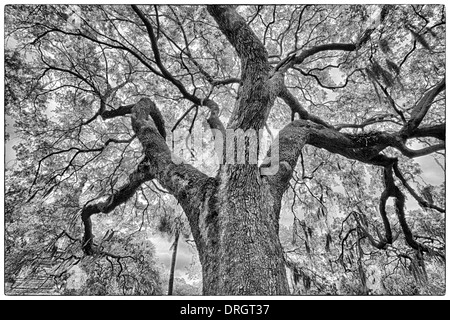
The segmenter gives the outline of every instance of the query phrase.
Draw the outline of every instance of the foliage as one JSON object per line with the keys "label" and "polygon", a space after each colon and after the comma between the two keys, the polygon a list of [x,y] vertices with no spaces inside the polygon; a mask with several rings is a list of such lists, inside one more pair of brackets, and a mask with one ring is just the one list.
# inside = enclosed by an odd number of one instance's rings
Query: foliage
{"label": "foliage", "polygon": [[[39,204],[19,200],[28,192],[22,189],[20,173],[15,172],[18,175],[5,177],[8,184],[5,212],[7,220],[5,231],[5,282],[11,284],[8,294],[41,294],[38,279],[52,284],[49,289],[51,294],[78,295],[150,295],[161,294],[161,285],[158,271],[155,265],[153,245],[149,242],[147,233],[143,231],[136,231],[130,235],[125,228],[117,233],[107,230],[100,245],[101,249],[96,256],[88,257],[83,255],[79,236],[82,230],[79,220],[79,199],[83,185],[62,184],[60,192],[54,193],[51,199]],[[98,223],[99,230],[105,230],[107,226]],[[24,287],[29,290],[20,291],[15,287]]]}

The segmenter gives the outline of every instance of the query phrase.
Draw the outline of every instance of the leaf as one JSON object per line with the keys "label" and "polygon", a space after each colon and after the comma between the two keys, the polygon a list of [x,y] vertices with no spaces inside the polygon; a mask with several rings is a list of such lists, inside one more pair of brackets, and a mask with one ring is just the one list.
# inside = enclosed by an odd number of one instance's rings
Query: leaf
{"label": "leaf", "polygon": [[377,84],[376,84],[375,80],[371,80],[371,82],[373,86],[375,92],[377,96],[378,100],[381,105],[382,101],[382,100],[379,92],[377,88]]}
{"label": "leaf", "polygon": [[303,284],[306,290],[309,290],[311,286],[311,279],[308,275],[304,274],[303,277]]}
{"label": "leaf", "polygon": [[422,195],[429,204],[434,204],[432,193],[432,186],[427,186],[423,188],[421,192],[422,194]]}
{"label": "leaf", "polygon": [[364,225],[367,229],[368,226],[368,223],[367,218],[365,214],[361,214],[361,220]]}
{"label": "leaf", "polygon": [[312,234],[313,232],[311,227],[309,227],[307,228],[310,239],[312,236]]}
{"label": "leaf", "polygon": [[53,185],[52,187],[47,190],[43,196],[43,198],[46,198],[53,190],[56,186],[57,185]]}
{"label": "leaf", "polygon": [[292,235],[291,244],[294,245],[297,243],[296,238],[296,234],[295,230],[293,230]]}
{"label": "leaf", "polygon": [[115,232],[113,229],[110,234],[109,232],[109,234],[106,238],[106,234],[105,236],[105,240],[103,241],[107,241],[111,240]]}

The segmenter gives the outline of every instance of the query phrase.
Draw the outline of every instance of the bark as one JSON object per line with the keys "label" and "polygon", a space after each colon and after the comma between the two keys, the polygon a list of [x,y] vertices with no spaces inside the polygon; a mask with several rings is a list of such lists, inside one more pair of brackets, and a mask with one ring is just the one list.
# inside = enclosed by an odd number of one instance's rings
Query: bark
{"label": "bark", "polygon": [[[278,235],[278,225],[281,197],[274,193],[268,179],[261,176],[258,166],[248,161],[251,144],[246,142],[245,164],[227,164],[222,166],[219,173],[217,224],[217,267],[212,270],[214,274],[204,273],[204,280],[208,283],[204,290],[206,294],[247,295],[289,294],[281,244]],[[271,68],[268,62],[268,54],[264,46],[248,26],[243,18],[239,16],[233,8],[226,6],[208,7],[209,13],[213,16],[222,32],[235,49],[241,61],[242,66],[238,100],[227,127],[232,130],[240,129],[245,132],[250,129],[259,130],[264,126],[282,83],[283,79],[282,74],[270,74]],[[211,285],[210,277],[217,279],[217,285]],[[228,145],[233,145],[233,141]]]}
{"label": "bark", "polygon": [[168,295],[172,295],[173,291],[174,276],[175,270],[176,260],[178,244],[179,239],[180,231],[177,229],[175,233],[175,237],[173,245],[173,251],[171,261],[171,266],[169,278],[168,291]]}
{"label": "bark", "polygon": [[205,293],[211,294],[240,295],[272,295],[289,294],[281,245],[278,235],[278,225],[281,197],[277,198],[273,194],[268,180],[259,176],[258,167],[245,164],[239,165],[227,166],[222,173],[218,196],[220,209],[218,213],[218,239],[219,243],[218,252],[219,264],[217,269],[218,277],[217,287],[209,287]]}

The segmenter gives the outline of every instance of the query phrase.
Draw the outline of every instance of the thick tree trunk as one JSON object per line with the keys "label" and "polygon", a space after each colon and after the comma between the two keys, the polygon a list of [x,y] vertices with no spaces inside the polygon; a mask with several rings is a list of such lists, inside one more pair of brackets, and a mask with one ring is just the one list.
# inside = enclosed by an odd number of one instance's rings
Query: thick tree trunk
{"label": "thick tree trunk", "polygon": [[215,222],[216,227],[215,238],[205,250],[200,250],[203,269],[203,290],[205,295],[285,295],[289,293],[281,244],[278,235],[278,219],[280,207],[279,202],[272,195],[267,179],[260,177],[258,168],[253,165],[234,165],[228,167],[224,167],[220,174],[220,183],[215,196]]}

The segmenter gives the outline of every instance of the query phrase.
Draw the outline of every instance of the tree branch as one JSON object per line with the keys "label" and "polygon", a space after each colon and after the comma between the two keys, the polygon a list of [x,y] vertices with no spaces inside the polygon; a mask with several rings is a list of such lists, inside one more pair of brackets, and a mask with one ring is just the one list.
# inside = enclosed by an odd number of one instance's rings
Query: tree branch
{"label": "tree branch", "polygon": [[118,206],[124,203],[132,197],[136,191],[141,185],[143,183],[154,178],[154,172],[151,171],[152,168],[147,166],[145,160],[143,160],[136,170],[130,174],[128,183],[123,186],[115,193],[109,196],[105,201],[94,204],[88,204],[84,206],[81,212],[81,218],[84,225],[84,233],[82,245],[84,252],[89,255],[93,254],[93,238],[91,216],[98,213],[108,213],[114,210]]}
{"label": "tree branch", "polygon": [[292,68],[300,72],[302,75],[312,77],[316,80],[317,84],[323,88],[332,90],[333,89],[338,89],[346,87],[350,78],[355,72],[359,71],[358,69],[353,71],[352,72],[351,74],[346,77],[344,84],[336,86],[329,86],[322,83],[318,76],[312,73],[310,72],[312,71],[306,72],[304,71],[299,68],[293,67]]}
{"label": "tree branch", "polygon": [[284,192],[292,175],[302,148],[306,144],[314,146],[318,148],[322,148],[332,153],[339,154],[347,158],[378,166],[385,166],[392,163],[392,159],[381,154],[380,153],[388,144],[392,137],[386,135],[378,134],[369,137],[342,133],[334,129],[306,120],[295,120],[280,131],[277,142],[272,146],[262,168],[266,167],[271,155],[272,149],[279,154],[278,160],[279,168],[276,174],[267,178],[278,192]]}
{"label": "tree branch", "polygon": [[165,79],[169,80],[173,84],[178,88],[182,95],[192,101],[195,97],[189,93],[187,91],[181,81],[177,79],[167,70],[162,62],[159,50],[157,43],[157,40],[153,31],[153,28],[149,20],[139,8],[135,5],[131,5],[132,9],[133,9],[144,24],[147,30],[147,32],[151,41],[152,50],[155,58],[156,63],[161,72]]}
{"label": "tree branch", "polygon": [[327,44],[317,46],[304,50],[299,53],[298,51],[292,55],[287,57],[279,62],[274,69],[277,71],[284,72],[293,66],[297,64],[301,64],[305,59],[320,52],[327,51],[355,51],[357,47],[355,44],[345,43],[333,43]]}
{"label": "tree branch", "polygon": [[93,254],[92,245],[93,238],[92,231],[92,224],[89,218],[96,213],[110,213],[114,208],[130,199],[143,182],[156,178],[163,188],[164,188],[178,200],[185,212],[191,227],[197,245],[206,240],[200,232],[199,222],[202,204],[200,200],[207,196],[212,196],[217,184],[215,178],[210,178],[195,168],[179,161],[172,155],[157,125],[158,122],[163,122],[162,116],[154,103],[148,98],[143,98],[133,106],[131,116],[132,126],[143,147],[144,158],[136,170],[130,175],[129,182],[112,195],[105,201],[99,204],[87,205],[82,209],[82,219],[85,229],[83,248],[87,254]]}
{"label": "tree branch", "polygon": [[[367,154],[360,156],[361,151],[370,152],[373,156],[388,146],[394,147],[408,157],[412,158],[427,155],[437,151],[445,149],[445,143],[441,143],[418,150],[412,150],[407,147],[405,143],[404,132],[404,127],[397,133],[391,134],[379,132],[375,132],[371,133],[371,137],[365,137],[356,135],[352,136],[347,134],[340,136],[337,132],[344,127],[350,127],[361,128],[365,126],[379,121],[383,119],[369,119],[358,125],[339,125],[335,127],[319,118],[308,113],[301,105],[294,95],[283,84],[278,96],[290,107],[293,115],[292,118],[293,121],[295,113],[298,113],[301,120],[308,120],[316,124],[316,129],[310,132],[319,134],[315,139],[317,146],[326,149],[331,152],[338,153],[347,157],[365,162],[367,159]],[[445,140],[445,124],[439,124],[439,125],[415,129],[412,133],[407,136],[411,138],[416,137],[432,137]],[[355,143],[355,139],[364,139],[366,144]],[[333,141],[334,145],[325,146],[327,141]],[[328,136],[322,142],[320,137],[324,135]],[[429,101],[430,104],[432,100],[422,98],[421,101]],[[373,151],[369,150],[368,147],[377,147]],[[361,149],[349,151],[353,148]],[[315,138],[314,133],[310,137]],[[302,125],[307,125],[304,121]],[[342,148],[346,148],[345,152]]]}
{"label": "tree branch", "polygon": [[147,164],[162,187],[164,188],[176,198],[184,210],[190,224],[193,235],[198,247],[202,247],[207,240],[203,234],[201,234],[202,229],[199,224],[204,223],[202,213],[204,203],[200,200],[212,196],[217,185],[217,179],[209,177],[191,165],[183,163],[172,154],[165,141],[160,134],[151,116],[156,114],[157,107],[149,98],[143,98],[133,107],[132,120],[132,126],[143,147],[144,154],[147,159]]}
{"label": "tree branch", "polygon": [[432,103],[438,94],[445,89],[445,78],[444,78],[439,82],[432,88],[425,93],[422,97],[415,105],[411,113],[410,119],[406,124],[402,130],[402,135],[407,137],[414,133],[414,132],[418,127],[427,113]]}
{"label": "tree branch", "polygon": [[[368,225],[364,226],[364,223],[361,222],[358,216],[358,212],[354,211],[352,211],[352,213],[358,225],[358,227],[368,239],[372,246],[373,246],[378,249],[382,249],[383,250],[387,248],[388,243],[387,239],[389,236],[392,237],[392,233],[390,227],[389,221],[387,221],[388,228],[386,231],[386,235],[384,238],[380,233],[377,228],[376,230],[378,235],[380,239],[379,241],[375,240],[375,239],[370,233],[368,229]],[[367,224],[366,218],[363,218],[366,222]],[[359,214],[363,217],[362,213]],[[391,240],[394,241],[394,239]]]}
{"label": "tree branch", "polygon": [[412,158],[424,156],[435,152],[440,150],[444,150],[445,148],[445,143],[442,143],[423,148],[424,149],[415,150],[409,149],[400,139],[396,139],[397,142],[394,144],[392,144],[392,146],[399,150],[402,154],[410,158]]}
{"label": "tree branch", "polygon": [[333,128],[333,126],[327,123],[321,119],[313,115],[309,114],[307,110],[301,106],[300,102],[297,99],[287,88],[283,83],[281,90],[280,89],[278,96],[291,108],[292,114],[292,120],[294,120],[295,113],[297,113],[300,119],[307,120],[323,125],[328,128]]}
{"label": "tree branch", "polygon": [[445,141],[445,133],[446,123],[442,123],[434,126],[430,126],[426,127],[418,128],[410,135],[411,138],[430,137],[431,137]]}
{"label": "tree branch", "polygon": [[101,115],[102,119],[104,119],[104,120],[113,118],[126,115],[129,114],[131,114],[134,104],[129,105],[121,106],[119,108],[110,110],[105,110]]}
{"label": "tree branch", "polygon": [[264,127],[271,108],[277,95],[283,80],[281,74],[269,74],[271,69],[268,59],[268,55],[267,51],[262,43],[240,15],[236,11],[232,6],[208,6],[208,11],[215,20],[222,32],[235,49],[241,61],[241,78],[239,92],[239,97],[236,106],[233,111],[228,127],[234,129],[240,128],[244,130],[253,129],[258,130]]}
{"label": "tree branch", "polygon": [[212,129],[216,129],[220,130],[224,132],[224,127],[220,120],[218,115],[220,110],[218,105],[213,100],[209,99],[203,99],[189,93],[180,80],[177,79],[167,70],[162,62],[159,49],[157,44],[157,40],[153,31],[153,28],[150,21],[144,14],[136,5],[132,5],[132,8],[143,22],[147,30],[150,40],[156,63],[161,72],[164,77],[177,87],[181,94],[187,99],[199,106],[204,106],[208,107],[210,111],[210,115],[208,121]]}
{"label": "tree branch", "polygon": [[268,54],[262,42],[257,37],[245,21],[236,11],[232,6],[208,6],[208,11],[218,24],[219,28],[236,50],[243,64],[243,71],[247,66],[248,64],[253,65],[264,64],[268,66]]}

